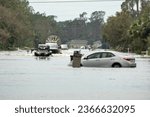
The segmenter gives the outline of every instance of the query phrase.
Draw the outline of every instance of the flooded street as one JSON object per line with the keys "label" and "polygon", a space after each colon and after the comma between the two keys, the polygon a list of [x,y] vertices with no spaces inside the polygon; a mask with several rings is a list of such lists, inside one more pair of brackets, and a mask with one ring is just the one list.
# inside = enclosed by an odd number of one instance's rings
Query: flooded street
{"label": "flooded street", "polygon": [[37,60],[34,56],[0,55],[0,99],[30,99],[99,99],[118,99],[116,100],[123,99],[150,99],[150,59],[142,58],[136,58],[137,68],[88,68],[84,67],[78,68],[73,68],[68,65],[70,58],[69,56],[61,55],[55,55],[48,60]]}

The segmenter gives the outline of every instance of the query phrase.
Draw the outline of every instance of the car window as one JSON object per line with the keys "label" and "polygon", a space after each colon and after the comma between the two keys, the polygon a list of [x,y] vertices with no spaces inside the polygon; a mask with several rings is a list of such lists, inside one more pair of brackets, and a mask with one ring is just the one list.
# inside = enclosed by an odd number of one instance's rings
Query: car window
{"label": "car window", "polygon": [[101,58],[109,58],[115,56],[113,53],[107,52],[103,52],[101,56]]}
{"label": "car window", "polygon": [[102,53],[95,53],[90,55],[86,58],[91,59],[100,58],[101,54]]}
{"label": "car window", "polygon": [[107,57],[113,57],[116,56],[112,53],[107,53]]}

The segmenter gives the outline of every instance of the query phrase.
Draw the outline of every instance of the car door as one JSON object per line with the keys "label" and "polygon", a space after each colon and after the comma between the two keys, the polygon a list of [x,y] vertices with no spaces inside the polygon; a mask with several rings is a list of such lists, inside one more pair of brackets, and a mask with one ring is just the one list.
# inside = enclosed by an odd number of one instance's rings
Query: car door
{"label": "car door", "polygon": [[99,67],[100,65],[100,59],[101,53],[99,52],[95,53],[94,53],[88,56],[82,61],[82,65],[88,67]]}
{"label": "car door", "polygon": [[115,55],[113,53],[109,52],[104,52],[102,53],[101,54],[101,60],[100,61],[101,67],[111,67],[112,64],[114,60]]}

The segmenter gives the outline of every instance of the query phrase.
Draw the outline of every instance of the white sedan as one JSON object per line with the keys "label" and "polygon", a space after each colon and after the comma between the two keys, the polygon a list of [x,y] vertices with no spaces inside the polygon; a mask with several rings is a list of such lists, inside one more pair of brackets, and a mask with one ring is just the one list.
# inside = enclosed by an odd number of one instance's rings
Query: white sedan
{"label": "white sedan", "polygon": [[135,58],[133,56],[126,54],[114,51],[101,51],[99,52],[95,52],[86,56],[83,56],[82,60],[81,58],[81,65],[87,67],[136,67]]}

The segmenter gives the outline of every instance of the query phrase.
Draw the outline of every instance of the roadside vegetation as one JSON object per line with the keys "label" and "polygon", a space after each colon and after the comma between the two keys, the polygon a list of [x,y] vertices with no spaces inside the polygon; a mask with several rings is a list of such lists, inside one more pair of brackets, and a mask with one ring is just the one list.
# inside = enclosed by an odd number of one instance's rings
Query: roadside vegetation
{"label": "roadside vegetation", "polygon": [[34,47],[39,43],[44,43],[48,36],[52,35],[56,35],[60,37],[62,43],[67,43],[72,40],[76,39],[77,40],[87,40],[89,44],[93,44],[93,42],[101,40],[103,44],[103,48],[106,48],[106,45],[115,50],[123,51],[127,51],[129,50],[137,53],[141,53],[141,51],[145,51],[150,49],[150,4],[149,0],[126,0],[122,3],[121,8],[121,12],[117,12],[115,16],[109,17],[107,21],[104,22],[105,11],[94,11],[88,18],[86,12],[81,13],[78,17],[73,20],[69,20],[61,22],[56,21],[57,16],[46,16],[46,14],[38,13],[40,12],[35,12],[33,8],[29,4],[28,0],[0,0],[0,50],[12,50],[18,47],[22,48],[25,47],[30,47],[30,48]]}
{"label": "roadside vegetation", "polygon": [[127,49],[130,49],[130,51],[135,52],[139,54],[141,54],[142,51],[146,51],[146,50],[150,52],[150,1],[148,0],[124,0],[126,1],[122,3],[121,7],[122,11],[116,13],[116,16],[109,17],[107,21],[104,25],[103,34],[103,38],[108,41],[111,47],[111,48],[124,51],[127,51]]}

